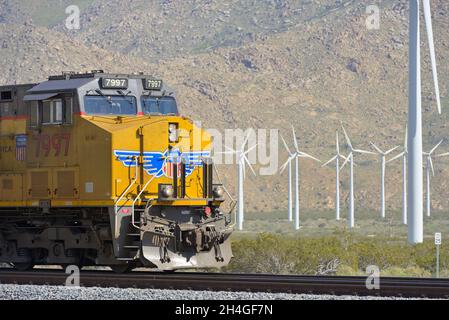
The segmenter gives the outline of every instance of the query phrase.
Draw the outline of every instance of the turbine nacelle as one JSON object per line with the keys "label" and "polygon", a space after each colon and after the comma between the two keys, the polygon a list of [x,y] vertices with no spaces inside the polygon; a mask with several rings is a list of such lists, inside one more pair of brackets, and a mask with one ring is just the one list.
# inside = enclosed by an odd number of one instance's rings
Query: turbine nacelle
{"label": "turbine nacelle", "polygon": [[350,151],[345,161],[341,167],[340,170],[343,169],[348,162],[348,161],[352,159],[355,153],[364,154],[375,155],[376,153],[370,151],[359,149],[354,148],[348,135],[343,125],[342,123],[341,126],[343,130],[348,147],[349,145]]}

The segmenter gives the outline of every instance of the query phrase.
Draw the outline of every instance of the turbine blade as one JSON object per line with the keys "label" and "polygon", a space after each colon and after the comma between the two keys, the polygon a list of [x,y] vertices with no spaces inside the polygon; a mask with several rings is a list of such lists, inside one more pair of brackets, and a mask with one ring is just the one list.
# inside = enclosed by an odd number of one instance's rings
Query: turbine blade
{"label": "turbine blade", "polygon": [[236,153],[237,151],[225,145],[224,147],[231,152],[232,152]]}
{"label": "turbine blade", "polygon": [[382,154],[385,153],[372,142],[370,142],[370,143],[378,153]]}
{"label": "turbine blade", "polygon": [[324,167],[328,165],[334,161],[335,160],[336,160],[339,155],[337,155],[335,156],[321,166]]}
{"label": "turbine blade", "polygon": [[348,135],[342,123],[341,126],[343,130],[347,143],[351,150],[353,149],[353,147],[350,140]]}
{"label": "turbine blade", "polygon": [[244,156],[246,156],[246,155],[257,147],[257,144],[256,144],[244,152],[243,153]]}
{"label": "turbine blade", "polygon": [[341,171],[343,169],[350,159],[352,152],[351,152],[346,158],[345,162],[343,164],[340,168]]}
{"label": "turbine blade", "polygon": [[341,154],[340,153],[339,143],[339,139],[338,130],[336,132],[336,147],[337,155]]}
{"label": "turbine blade", "polygon": [[449,156],[449,152],[446,153],[435,155],[435,157],[444,157]]}
{"label": "turbine blade", "polygon": [[[257,175],[248,159],[246,156],[243,156],[243,158],[246,163],[254,175],[254,176],[258,176]],[[245,165],[244,166],[245,168]]]}
{"label": "turbine blade", "polygon": [[293,159],[293,157],[289,157],[287,161],[280,167],[280,174],[282,174],[285,170],[288,165]]}
{"label": "turbine blade", "polygon": [[299,153],[299,148],[297,140],[296,132],[294,127],[292,124],[292,130],[294,142],[294,145],[297,153]]}
{"label": "turbine blade", "polygon": [[439,146],[440,146],[443,141],[442,139],[429,153],[430,156]]}
{"label": "turbine blade", "polygon": [[423,5],[425,21],[427,31],[428,41],[430,52],[430,56],[431,60],[433,77],[437,102],[438,113],[441,114],[441,106],[440,95],[437,70],[435,50],[433,31],[431,11],[430,0],[423,0]]}
{"label": "turbine blade", "polygon": [[405,132],[405,136],[404,147],[405,152],[408,152],[408,124],[406,124]]}
{"label": "turbine blade", "polygon": [[289,155],[290,157],[292,154],[283,136],[282,135],[281,133],[280,137],[281,135],[281,139],[283,143],[283,144]]}
{"label": "turbine blade", "polygon": [[303,152],[299,152],[299,156],[312,159],[316,161],[321,163],[321,160],[320,160],[309,154]]}
{"label": "turbine blade", "polygon": [[250,136],[250,132],[249,131],[245,138],[240,148],[240,151],[243,152],[248,141]]}
{"label": "turbine blade", "polygon": [[377,154],[373,152],[360,149],[355,149],[352,151],[363,154],[369,154],[373,155]]}
{"label": "turbine blade", "polygon": [[223,154],[234,154],[237,152],[231,151],[226,151],[222,152],[217,152],[213,153],[216,155]]}
{"label": "turbine blade", "polygon": [[399,158],[403,157],[405,153],[406,152],[403,152],[390,159],[385,163],[388,163],[394,161]]}
{"label": "turbine blade", "polygon": [[433,162],[431,156],[429,156],[429,159],[428,157],[430,165],[433,177],[434,175],[435,177],[434,167]]}
{"label": "turbine blade", "polygon": [[386,154],[384,155],[388,155],[389,154],[398,148],[400,147],[398,146],[395,147],[391,149],[384,153]]}

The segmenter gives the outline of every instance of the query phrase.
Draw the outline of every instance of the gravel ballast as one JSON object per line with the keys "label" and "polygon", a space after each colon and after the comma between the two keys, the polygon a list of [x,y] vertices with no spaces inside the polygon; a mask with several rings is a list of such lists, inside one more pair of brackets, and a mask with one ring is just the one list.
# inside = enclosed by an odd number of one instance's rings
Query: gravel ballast
{"label": "gravel ballast", "polygon": [[183,290],[136,289],[132,288],[127,289],[113,288],[85,287],[45,286],[23,285],[13,285],[5,284],[0,286],[0,300],[218,300],[216,299],[225,300],[350,300],[383,299],[400,300],[400,298],[365,297],[298,294],[269,293],[229,292],[195,291]]}

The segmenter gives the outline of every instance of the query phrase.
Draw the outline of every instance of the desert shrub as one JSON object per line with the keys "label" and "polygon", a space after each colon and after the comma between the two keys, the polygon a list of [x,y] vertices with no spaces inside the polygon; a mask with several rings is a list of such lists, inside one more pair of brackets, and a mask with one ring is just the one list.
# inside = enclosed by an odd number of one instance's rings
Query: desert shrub
{"label": "desert shrub", "polygon": [[351,267],[347,265],[340,265],[338,268],[336,275],[341,276],[360,276],[365,274],[361,272],[357,270],[357,271],[355,270]]}
{"label": "desert shrub", "polygon": [[410,266],[406,268],[396,267],[398,266],[394,266],[388,268],[384,270],[382,270],[381,274],[382,276],[403,277],[419,277],[428,278],[432,276],[430,271],[417,266]]}
{"label": "desert shrub", "polygon": [[[435,271],[435,250],[433,240],[417,246],[408,246],[403,239],[387,239],[357,238],[346,231],[329,236],[317,238],[306,238],[265,233],[259,235],[254,238],[243,238],[233,241],[234,258],[225,270],[229,272],[285,274],[311,274],[365,275],[367,265],[378,265],[381,271],[381,275],[398,276],[408,276],[427,277],[432,275]],[[441,277],[449,273],[449,253],[441,249]],[[326,270],[327,266],[332,266],[331,270]]]}

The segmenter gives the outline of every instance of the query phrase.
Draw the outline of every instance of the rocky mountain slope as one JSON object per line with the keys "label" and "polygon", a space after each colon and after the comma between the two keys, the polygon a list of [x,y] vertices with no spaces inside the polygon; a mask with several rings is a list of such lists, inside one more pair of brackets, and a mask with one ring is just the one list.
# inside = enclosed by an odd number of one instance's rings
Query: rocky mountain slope
{"label": "rocky mountain slope", "polygon": [[[31,15],[16,1],[2,0],[0,8],[0,83],[39,81],[48,75],[67,70],[104,69],[113,72],[130,72],[143,71],[161,77],[177,90],[181,105],[182,113],[202,121],[204,126],[221,130],[233,128],[277,128],[291,142],[290,124],[296,125],[301,147],[326,161],[333,153],[335,131],[343,120],[355,145],[367,149],[371,140],[385,149],[403,142],[407,103],[407,34],[408,18],[407,1],[382,1],[380,30],[368,30],[365,25],[366,15],[365,10],[370,1],[245,1],[241,0],[219,1],[115,1],[94,0],[84,4],[81,30],[67,32],[63,26],[64,13],[59,21],[47,26],[41,24],[42,14],[37,10]],[[423,96],[425,147],[429,148],[448,134],[447,88],[449,59],[448,2],[441,0],[432,2],[436,43],[444,112],[440,118],[436,116],[426,39],[423,31]],[[333,204],[334,174],[331,168],[327,169],[308,161],[302,161],[302,206],[309,208],[331,208]],[[247,206],[252,211],[286,210],[286,177],[278,176],[247,177]],[[379,202],[379,164],[374,157],[362,156],[356,158],[356,199],[358,207],[377,209]],[[435,209],[449,209],[448,191],[449,163],[439,159],[436,164],[438,174],[432,182]],[[396,163],[388,168],[387,191],[388,208],[400,208],[400,164]],[[235,167],[223,167],[227,183],[235,184]],[[343,171],[342,190],[347,194],[347,173]],[[280,163],[288,156],[280,145]],[[11,15],[24,11],[22,22]],[[449,142],[445,141],[441,149],[449,152]]]}

